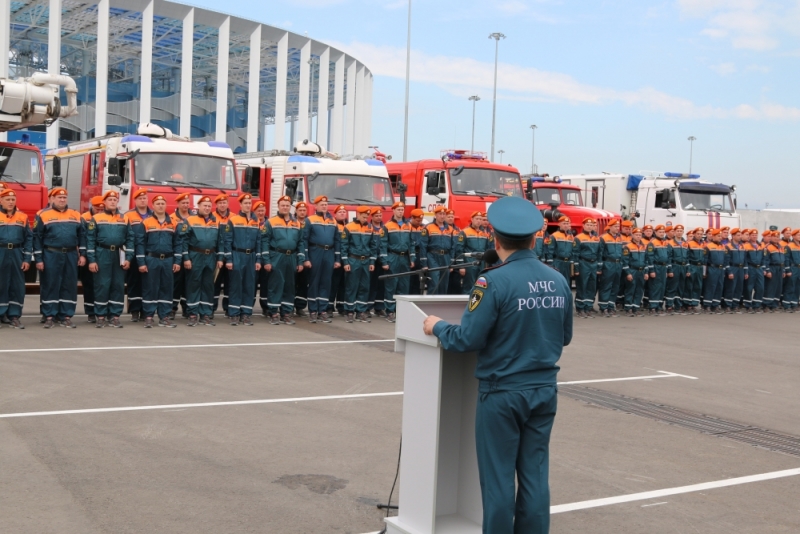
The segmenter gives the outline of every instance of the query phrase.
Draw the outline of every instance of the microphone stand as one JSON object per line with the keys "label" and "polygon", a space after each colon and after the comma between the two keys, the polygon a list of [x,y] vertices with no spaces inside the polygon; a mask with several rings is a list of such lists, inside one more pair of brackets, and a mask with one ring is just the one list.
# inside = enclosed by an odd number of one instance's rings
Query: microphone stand
{"label": "microphone stand", "polygon": [[[392,274],[381,275],[377,278],[380,280],[410,276],[418,276],[420,281],[420,293],[423,295],[427,295],[428,278],[427,274],[431,272],[435,272],[453,269],[458,269],[475,266],[479,266],[482,262],[480,258],[471,262],[459,264],[449,264],[448,266],[431,268],[425,267],[418,270]],[[439,288],[438,287],[433,289],[434,291]],[[439,282],[441,283],[441,278]]]}

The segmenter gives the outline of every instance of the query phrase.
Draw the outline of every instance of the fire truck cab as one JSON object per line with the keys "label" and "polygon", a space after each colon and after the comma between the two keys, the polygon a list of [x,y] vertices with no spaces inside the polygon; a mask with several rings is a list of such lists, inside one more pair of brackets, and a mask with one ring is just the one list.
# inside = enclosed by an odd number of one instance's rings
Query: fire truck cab
{"label": "fire truck cab", "polygon": [[74,143],[66,147],[48,151],[46,155],[47,176],[52,183],[47,186],[62,186],[68,191],[69,206],[82,212],[89,209],[91,198],[108,190],[117,191],[120,195],[119,209],[123,213],[133,208],[133,195],[138,189],[147,188],[149,200],[159,193],[168,199],[168,212],[176,209],[174,198],[180,193],[187,192],[192,194],[192,208],[202,196],[214,197],[222,192],[228,195],[232,212],[239,211],[236,198],[243,192],[236,175],[232,150],[226,143],[215,141],[192,141],[175,135],[168,129],[149,123],[140,126],[135,135],[117,134]]}
{"label": "fire truck cab", "polygon": [[307,140],[294,148],[293,152],[273,151],[236,155],[236,163],[244,183],[248,185],[254,197],[262,200],[268,205],[268,217],[277,215],[277,200],[285,194],[292,198],[293,204],[300,201],[311,202],[318,196],[323,195],[329,198],[329,210],[333,211],[337,205],[343,204],[347,207],[350,221],[354,218],[357,205],[379,206],[384,213],[384,220],[388,220],[394,198],[384,162],[377,159],[344,159]]}
{"label": "fire truck cab", "polygon": [[415,208],[423,209],[427,223],[433,219],[433,211],[436,206],[442,205],[455,211],[457,226],[463,227],[469,224],[471,214],[476,211],[486,212],[491,203],[504,196],[524,196],[519,171],[512,166],[489,162],[485,153],[451,149],[442,151],[439,159],[432,159],[409,162],[387,163],[386,168],[397,199],[404,199],[407,205],[406,216]]}
{"label": "fire truck cab", "polygon": [[15,191],[17,198],[17,208],[25,213],[32,225],[36,213],[47,203],[47,190],[41,152],[36,146],[24,143],[0,142],[0,181]]}
{"label": "fire truck cab", "polygon": [[576,234],[582,231],[582,221],[589,216],[598,222],[598,233],[602,233],[610,219],[615,217],[615,213],[585,206],[580,187],[563,182],[559,177],[551,177],[547,174],[523,175],[526,186],[526,195],[543,213],[548,233],[552,233],[558,230],[558,218],[563,214],[570,218],[572,232]]}

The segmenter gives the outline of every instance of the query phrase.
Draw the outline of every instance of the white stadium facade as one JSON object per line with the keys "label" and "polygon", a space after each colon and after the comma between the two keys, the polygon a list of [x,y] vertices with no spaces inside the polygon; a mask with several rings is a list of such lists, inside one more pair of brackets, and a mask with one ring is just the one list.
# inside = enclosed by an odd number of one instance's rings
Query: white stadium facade
{"label": "white stadium facade", "polygon": [[[163,0],[0,0],[0,77],[26,77],[37,71],[70,75],[78,84],[79,115],[26,133],[38,145],[49,148],[117,132],[132,133],[140,123],[153,122],[191,139],[225,141],[238,153],[274,149],[285,150],[308,138],[340,154],[367,155],[371,129],[373,75],[363,63],[339,50],[321,42],[279,28],[217,12]],[[9,140],[17,140],[24,132],[8,132]]]}

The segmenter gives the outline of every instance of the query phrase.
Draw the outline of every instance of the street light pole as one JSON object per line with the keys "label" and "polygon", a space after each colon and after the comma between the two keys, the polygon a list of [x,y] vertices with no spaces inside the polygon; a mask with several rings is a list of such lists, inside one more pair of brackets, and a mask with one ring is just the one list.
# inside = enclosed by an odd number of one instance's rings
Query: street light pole
{"label": "street light pole", "polygon": [[491,156],[490,161],[494,161],[495,145],[496,112],[496,101],[497,79],[499,44],[499,40],[506,38],[504,34],[496,32],[489,36],[490,39],[495,39],[496,43],[495,57],[494,78],[493,101],[492,127],[491,146]]}
{"label": "street light pole", "polygon": [[408,0],[408,12],[407,35],[407,50],[406,69],[405,92],[405,106],[404,129],[403,156],[403,162],[407,161],[408,143],[409,102],[410,70],[411,37],[411,13],[412,1]]}
{"label": "street light pole", "polygon": [[537,129],[537,125],[534,124],[529,127],[532,129],[532,159],[531,174],[535,174],[535,130]]}
{"label": "street light pole", "polygon": [[502,165],[502,161],[503,155],[505,152],[505,151],[501,149],[497,151],[500,156],[500,162]]}
{"label": "street light pole", "polygon": [[692,136],[691,136],[687,138],[690,142],[690,157],[689,174],[691,174],[692,170],[693,147],[693,143],[696,139],[696,137]]}
{"label": "street light pole", "polygon": [[471,152],[474,152],[474,146],[475,126],[475,122],[476,102],[480,100],[480,98],[477,94],[469,97],[469,100],[473,102],[472,126],[472,135],[471,148]]}

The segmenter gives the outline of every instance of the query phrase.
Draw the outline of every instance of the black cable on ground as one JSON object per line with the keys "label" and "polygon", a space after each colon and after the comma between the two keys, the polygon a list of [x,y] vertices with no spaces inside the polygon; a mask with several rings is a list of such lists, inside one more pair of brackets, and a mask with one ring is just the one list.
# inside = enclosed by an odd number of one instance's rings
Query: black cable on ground
{"label": "black cable on ground", "polygon": [[[396,484],[399,474],[400,463],[402,447],[402,436],[401,436],[399,449],[398,454],[398,459],[396,472],[392,486],[390,492],[387,504],[385,505],[386,511],[386,518],[388,518],[391,507],[391,501],[392,497]],[[378,534],[385,534],[388,528],[385,524],[383,528]],[[382,505],[378,505],[378,509],[382,507]]]}

